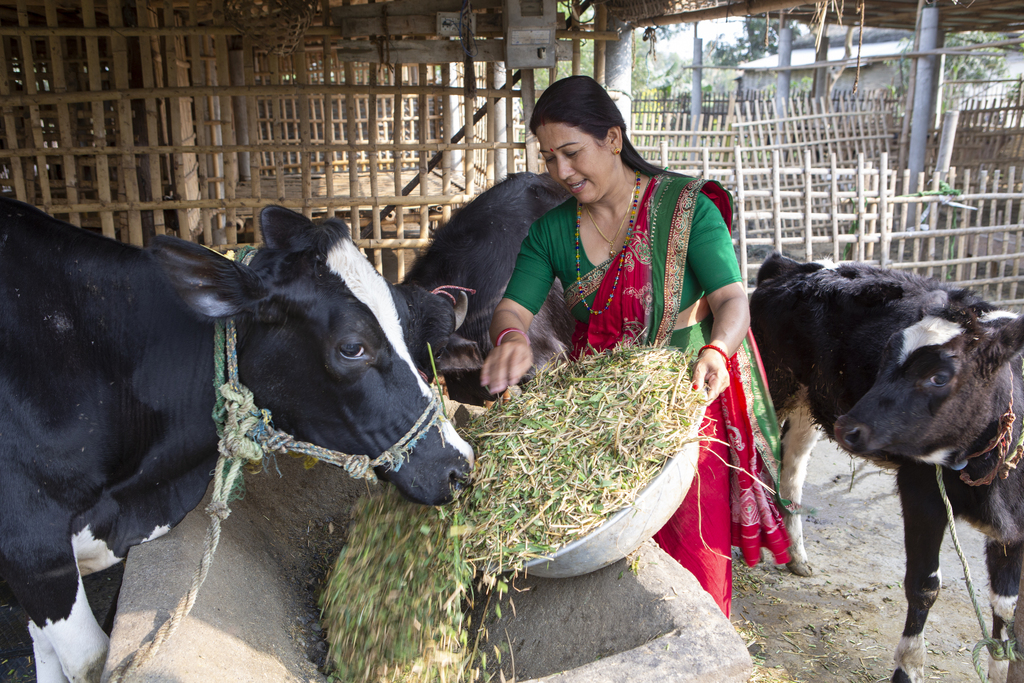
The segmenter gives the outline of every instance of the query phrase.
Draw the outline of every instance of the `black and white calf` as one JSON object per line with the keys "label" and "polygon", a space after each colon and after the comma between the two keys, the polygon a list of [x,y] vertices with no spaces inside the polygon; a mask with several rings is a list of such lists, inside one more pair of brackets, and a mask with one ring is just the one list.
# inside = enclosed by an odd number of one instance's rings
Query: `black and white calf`
{"label": "black and white calf", "polygon": [[[448,223],[437,230],[427,251],[416,260],[403,282],[432,290],[438,286],[451,285],[476,290],[470,297],[466,320],[437,361],[438,371],[444,375],[449,393],[454,400],[478,405],[494,397],[480,385],[479,374],[484,359],[492,348],[489,333],[491,318],[512,274],[520,246],[531,224],[567,198],[567,192],[547,175],[520,173],[510,176],[478,196],[456,213]],[[539,367],[569,346],[574,323],[563,301],[561,283],[556,280],[544,305],[532,322],[530,334],[535,367]]]}
{"label": "black and white calf", "polygon": [[[896,483],[903,511],[907,568],[905,578],[908,611],[903,635],[896,651],[894,681],[924,681],[923,628],[941,587],[939,552],[947,522],[934,467],[939,464],[954,513],[986,534],[994,634],[999,634],[1015,608],[1024,539],[1024,471],[1001,465],[1021,433],[1024,398],[1022,378],[1024,318],[998,310],[969,291],[903,272],[856,264],[801,264],[776,254],[763,263],[751,301],[752,328],[759,347],[783,433],[782,496],[799,503],[809,454],[820,426],[849,452],[897,470]],[[799,514],[787,517],[795,573],[809,574]],[[1005,663],[989,665],[991,680],[1006,680]]]}
{"label": "black and white calf", "polygon": [[[260,407],[272,410],[275,426],[305,440],[334,450],[376,457],[402,438],[428,406],[431,393],[415,366],[426,362],[426,345],[442,350],[456,326],[456,313],[450,301],[415,288],[391,287],[354,247],[345,224],[334,219],[319,226],[288,210],[272,207],[261,212],[265,246],[246,267],[195,244],[159,237],[150,249],[137,249],[73,227],[20,202],[0,198],[0,572],[29,616],[40,683],[99,681],[108,642],[87,604],[80,575],[105,568],[124,558],[129,547],[165,533],[203,499],[217,455],[217,434],[213,422],[214,320],[232,317],[237,321],[239,374]],[[400,470],[376,469],[409,499],[428,504],[443,504],[472,468],[472,450],[446,422],[424,434]]]}

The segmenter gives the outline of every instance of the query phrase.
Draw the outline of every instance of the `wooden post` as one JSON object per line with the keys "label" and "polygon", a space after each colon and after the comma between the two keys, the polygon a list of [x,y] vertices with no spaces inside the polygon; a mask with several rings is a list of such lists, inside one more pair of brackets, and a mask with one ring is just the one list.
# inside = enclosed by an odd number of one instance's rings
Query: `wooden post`
{"label": "wooden post", "polygon": [[[911,172],[911,185],[907,193],[915,193],[919,188],[915,182],[918,174],[924,170],[928,134],[931,127],[931,110],[933,94],[933,71],[936,65],[935,56],[917,58],[917,70],[914,107],[912,114],[908,166]],[[939,20],[939,7],[930,5],[922,10],[920,32],[920,50],[931,50],[935,48],[938,36]]]}
{"label": "wooden post", "polygon": [[702,56],[703,46],[698,34],[698,21],[693,24],[694,35],[692,65],[691,97],[690,104],[691,127],[693,134],[692,146],[696,148],[700,147],[700,133],[702,129]]}
{"label": "wooden post", "polygon": [[792,71],[788,68],[791,64],[792,40],[792,30],[788,25],[788,19],[783,15],[780,20],[780,27],[778,39],[778,52],[780,69],[777,73],[777,87],[775,101],[777,118],[782,118],[786,116],[787,107],[790,94],[790,90]]}
{"label": "wooden post", "polygon": [[[607,44],[604,40],[595,41],[594,50],[594,79],[600,84],[605,85],[606,73],[606,48]],[[606,4],[597,4],[596,13],[596,31],[603,32],[607,30],[607,23],[608,17]]]}
{"label": "wooden post", "polygon": [[529,123],[532,116],[536,99],[534,83],[534,69],[522,69],[521,89],[523,101],[523,115],[526,128],[526,163],[527,171],[535,173],[541,172],[539,157],[539,143],[536,137],[529,129]]}
{"label": "wooden post", "polygon": [[940,140],[935,169],[944,177],[949,170],[952,153],[957,126],[960,113],[957,109],[944,114]]}
{"label": "wooden post", "polygon": [[[96,168],[96,181],[98,185],[98,195],[101,203],[108,204],[112,201],[108,157],[101,152],[95,156]],[[86,38],[89,72],[89,90],[94,91],[102,90],[100,59],[97,38]],[[94,101],[91,106],[93,139],[93,146],[101,150],[106,147],[106,133],[103,106],[102,101]],[[86,28],[96,28],[95,4],[93,0],[83,0],[82,9],[83,23]],[[113,214],[109,211],[100,211],[102,230],[105,237],[116,238]]]}
{"label": "wooden post", "polygon": [[[67,91],[63,48],[64,39],[54,36],[48,40],[55,91],[62,93]],[[78,195],[78,183],[77,160],[73,154],[65,153],[62,157],[66,198],[67,204],[77,204],[79,200]],[[67,152],[74,146],[72,135],[70,114],[68,104],[57,104],[58,125],[61,147]],[[47,27],[57,27],[59,23],[56,0],[47,0],[46,7]],[[81,213],[72,211],[68,220],[74,225],[81,227]]]}

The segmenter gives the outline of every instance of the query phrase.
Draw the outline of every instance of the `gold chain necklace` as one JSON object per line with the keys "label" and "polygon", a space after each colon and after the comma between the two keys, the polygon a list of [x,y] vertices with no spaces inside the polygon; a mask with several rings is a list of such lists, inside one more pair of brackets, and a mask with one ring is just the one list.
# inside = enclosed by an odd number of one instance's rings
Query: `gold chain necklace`
{"label": "gold chain necklace", "polygon": [[626,217],[630,211],[628,206],[612,239],[607,238],[596,222],[591,213],[588,205],[584,205],[588,216],[600,235],[609,245],[609,258],[614,258],[617,252],[614,245],[617,238],[625,222]]}

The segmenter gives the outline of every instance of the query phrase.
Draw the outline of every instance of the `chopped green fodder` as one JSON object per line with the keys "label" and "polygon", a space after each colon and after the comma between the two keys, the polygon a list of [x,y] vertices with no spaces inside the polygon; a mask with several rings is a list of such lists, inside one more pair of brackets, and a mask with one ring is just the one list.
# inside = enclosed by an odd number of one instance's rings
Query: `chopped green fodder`
{"label": "chopped green fodder", "polygon": [[473,482],[448,506],[435,508],[411,505],[389,490],[382,495],[361,499],[354,509],[348,542],[329,578],[323,597],[323,617],[336,678],[343,681],[479,681],[486,662],[464,625],[464,604],[476,576],[486,588],[505,592],[507,574],[521,571],[524,565],[594,531],[616,511],[631,504],[672,455],[694,438],[694,421],[703,416],[703,393],[690,389],[689,356],[672,349],[621,348],[540,371],[525,394],[495,406],[473,420],[464,433],[478,454]]}

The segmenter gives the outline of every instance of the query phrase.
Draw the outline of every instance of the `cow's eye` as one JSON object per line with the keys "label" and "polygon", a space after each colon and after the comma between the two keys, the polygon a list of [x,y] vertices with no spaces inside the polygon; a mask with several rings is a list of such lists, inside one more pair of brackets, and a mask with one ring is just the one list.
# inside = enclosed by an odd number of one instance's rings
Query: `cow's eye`
{"label": "cow's eye", "polygon": [[365,355],[364,347],[360,344],[354,343],[350,343],[346,344],[343,344],[338,347],[338,351],[345,359],[359,359]]}
{"label": "cow's eye", "polygon": [[950,382],[950,376],[946,373],[936,373],[928,378],[926,382],[927,385],[935,387],[944,387]]}

